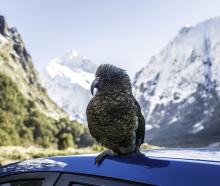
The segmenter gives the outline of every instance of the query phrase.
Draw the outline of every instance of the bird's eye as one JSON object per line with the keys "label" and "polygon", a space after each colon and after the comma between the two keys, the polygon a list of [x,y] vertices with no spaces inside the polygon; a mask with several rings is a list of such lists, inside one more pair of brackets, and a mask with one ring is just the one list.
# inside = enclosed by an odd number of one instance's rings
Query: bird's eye
{"label": "bird's eye", "polygon": [[98,80],[100,80],[100,77],[96,77],[95,79]]}
{"label": "bird's eye", "polygon": [[112,78],[110,76],[105,76],[107,77],[104,79],[109,80]]}

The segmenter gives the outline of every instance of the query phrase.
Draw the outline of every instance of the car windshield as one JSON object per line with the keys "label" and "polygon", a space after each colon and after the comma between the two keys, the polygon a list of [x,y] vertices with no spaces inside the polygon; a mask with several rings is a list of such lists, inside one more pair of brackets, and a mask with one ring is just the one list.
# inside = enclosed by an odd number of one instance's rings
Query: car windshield
{"label": "car windshield", "polygon": [[[211,160],[219,158],[220,140],[220,17],[216,17],[219,13],[220,2],[211,3],[207,0],[201,3],[190,1],[175,2],[171,1],[118,0],[106,1],[97,0],[91,1],[73,1],[65,0],[57,2],[51,0],[45,1],[19,1],[15,2],[5,0],[1,1],[0,30],[0,164],[3,165],[21,160],[60,155],[104,153],[96,159],[96,163],[102,162],[102,157],[144,152],[151,156],[197,158]],[[16,183],[6,183],[11,186]],[[36,181],[36,185],[42,183]],[[26,185],[20,183],[16,185]]]}

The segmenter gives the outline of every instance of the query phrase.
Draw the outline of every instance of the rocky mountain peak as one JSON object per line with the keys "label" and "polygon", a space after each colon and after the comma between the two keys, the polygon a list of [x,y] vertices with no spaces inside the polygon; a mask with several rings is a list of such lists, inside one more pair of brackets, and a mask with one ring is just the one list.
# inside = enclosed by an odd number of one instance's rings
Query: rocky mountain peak
{"label": "rocky mountain peak", "polygon": [[56,61],[62,65],[67,67],[73,70],[75,70],[79,69],[85,71],[89,73],[93,73],[95,71],[96,67],[96,66],[92,61],[85,57],[79,54],[75,49],[72,49],[69,51],[60,58],[55,58]]}

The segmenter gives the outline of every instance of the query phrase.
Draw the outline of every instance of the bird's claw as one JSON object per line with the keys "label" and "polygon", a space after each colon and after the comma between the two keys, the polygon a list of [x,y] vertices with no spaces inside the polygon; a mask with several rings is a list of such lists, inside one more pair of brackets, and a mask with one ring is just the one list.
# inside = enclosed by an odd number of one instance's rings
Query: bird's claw
{"label": "bird's claw", "polygon": [[136,154],[141,154],[141,153],[140,149],[136,149],[136,153],[135,151]]}
{"label": "bird's claw", "polygon": [[97,165],[101,165],[102,161],[108,156],[114,156],[115,155],[113,151],[110,150],[106,150],[102,152],[95,158],[95,164]]}

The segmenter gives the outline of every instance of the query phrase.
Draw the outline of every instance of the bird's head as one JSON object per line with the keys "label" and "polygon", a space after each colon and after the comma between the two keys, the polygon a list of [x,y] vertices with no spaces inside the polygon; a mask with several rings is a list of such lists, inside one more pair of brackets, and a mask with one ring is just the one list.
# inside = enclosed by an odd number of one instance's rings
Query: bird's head
{"label": "bird's head", "polygon": [[113,65],[107,64],[101,64],[97,69],[95,76],[95,80],[92,82],[91,86],[91,90],[92,96],[94,93],[94,89],[96,88],[99,94],[100,93],[110,93],[115,91],[119,91],[123,93],[130,93],[132,92],[131,87],[131,82],[129,77],[126,71]]}

